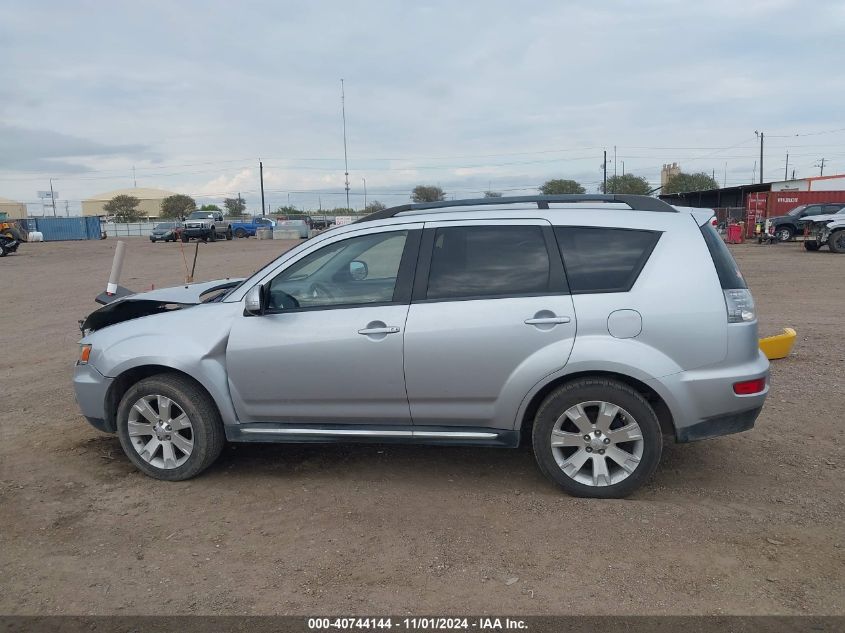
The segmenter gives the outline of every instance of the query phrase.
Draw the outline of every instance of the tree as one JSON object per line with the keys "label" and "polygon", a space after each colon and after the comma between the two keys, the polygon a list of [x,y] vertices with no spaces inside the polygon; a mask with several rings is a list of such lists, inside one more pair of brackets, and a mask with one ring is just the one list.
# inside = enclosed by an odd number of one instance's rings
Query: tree
{"label": "tree", "polygon": [[162,199],[160,207],[160,218],[180,219],[186,216],[196,209],[196,204],[193,198],[184,194],[175,194]]}
{"label": "tree", "polygon": [[122,194],[114,197],[103,205],[103,209],[107,214],[115,216],[116,222],[135,222],[141,219],[141,214],[137,208],[141,201],[136,197]]}
{"label": "tree", "polygon": [[276,213],[282,215],[304,215],[305,212],[292,205],[287,206],[280,206],[276,209]]}
{"label": "tree", "polygon": [[368,214],[377,212],[385,209],[387,206],[379,201],[375,200],[366,205],[364,208],[364,212]]}
{"label": "tree", "polygon": [[208,211],[221,212],[222,210],[218,205],[214,204],[205,204],[200,207],[200,210],[204,211]]}
{"label": "tree", "polygon": [[570,194],[581,194],[585,193],[585,189],[581,184],[573,180],[557,179],[553,179],[544,183],[539,189],[540,192],[545,195]]}
{"label": "tree", "polygon": [[631,174],[625,174],[616,176],[608,176],[607,181],[606,191],[603,183],[599,185],[599,192],[604,193],[634,194],[639,195],[649,195],[652,188],[649,183],[645,178]]}
{"label": "tree", "polygon": [[411,197],[414,202],[432,202],[445,200],[446,197],[444,191],[439,186],[427,185],[417,185],[412,191]]}
{"label": "tree", "polygon": [[242,198],[238,197],[239,198],[227,198],[223,201],[227,216],[240,216],[245,214],[246,210],[246,203]]}
{"label": "tree", "polygon": [[503,194],[499,192],[491,191],[485,191],[483,197],[486,198],[501,198]]}
{"label": "tree", "polygon": [[662,193],[680,193],[716,189],[720,188],[718,182],[711,176],[704,172],[690,173],[689,174],[681,172],[670,178],[667,183],[662,189]]}

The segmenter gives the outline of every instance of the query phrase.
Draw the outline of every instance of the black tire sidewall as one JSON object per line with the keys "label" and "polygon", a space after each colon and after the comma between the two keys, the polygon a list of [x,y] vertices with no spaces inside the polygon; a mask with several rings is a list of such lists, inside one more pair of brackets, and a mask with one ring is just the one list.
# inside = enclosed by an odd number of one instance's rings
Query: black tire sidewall
{"label": "black tire sidewall", "polygon": [[[128,389],[121,400],[117,414],[117,433],[122,447],[129,460],[140,470],[151,477],[168,481],[181,481],[195,476],[205,469],[218,457],[223,445],[223,435],[222,422],[213,402],[204,390],[187,379],[174,374],[165,374],[143,379]],[[193,433],[193,450],[187,461],[182,465],[173,469],[160,469],[144,461],[132,445],[128,432],[128,418],[130,409],[141,397],[153,394],[160,394],[172,399],[187,415],[191,422]]]}
{"label": "black tire sidewall", "polygon": [[845,252],[845,231],[839,230],[831,234],[828,239],[828,244],[829,250],[835,253],[841,253]]}
{"label": "black tire sidewall", "polygon": [[[532,435],[534,453],[540,470],[567,493],[577,497],[618,498],[628,496],[644,484],[653,474],[659,463],[662,451],[662,432],[654,410],[642,396],[624,383],[605,379],[580,379],[562,386],[551,393],[541,405],[534,420]],[[605,401],[618,405],[632,415],[640,427],[644,443],[642,458],[636,470],[621,482],[608,486],[588,486],[575,481],[562,471],[555,460],[550,443],[552,430],[558,417],[575,404],[588,401]]]}

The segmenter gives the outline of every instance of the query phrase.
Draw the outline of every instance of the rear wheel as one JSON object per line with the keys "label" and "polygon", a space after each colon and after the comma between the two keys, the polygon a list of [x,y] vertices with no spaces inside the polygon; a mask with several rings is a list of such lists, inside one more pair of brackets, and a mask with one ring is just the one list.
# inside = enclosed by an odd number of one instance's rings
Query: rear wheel
{"label": "rear wheel", "polygon": [[0,257],[5,257],[9,251],[8,250],[6,246],[6,244],[4,240],[0,239]]}
{"label": "rear wheel", "polygon": [[781,241],[788,241],[792,239],[793,235],[793,230],[787,226],[786,226],[776,228],[776,234],[780,242]]}
{"label": "rear wheel", "polygon": [[803,244],[805,250],[810,251],[818,251],[820,247],[818,242],[814,240],[806,240]]}
{"label": "rear wheel", "polygon": [[239,228],[234,233],[235,237],[239,238],[244,238],[248,236],[247,232],[244,228]]}
{"label": "rear wheel", "polygon": [[828,239],[828,245],[831,252],[838,253],[845,253],[845,230],[838,230],[832,233],[831,233]]}
{"label": "rear wheel", "polygon": [[553,391],[542,404],[535,418],[533,429],[533,448],[540,470],[565,491],[574,496],[604,498],[616,498],[628,496],[646,482],[657,467],[662,450],[662,436],[660,426],[653,409],[641,395],[623,383],[601,378],[578,379]]}
{"label": "rear wheel", "polygon": [[179,481],[195,476],[212,464],[220,454],[225,442],[223,427],[219,412],[208,394],[189,378],[174,374],[161,374],[140,381],[129,389],[121,400],[117,416],[117,431],[123,450],[137,468],[151,477],[171,481]]}

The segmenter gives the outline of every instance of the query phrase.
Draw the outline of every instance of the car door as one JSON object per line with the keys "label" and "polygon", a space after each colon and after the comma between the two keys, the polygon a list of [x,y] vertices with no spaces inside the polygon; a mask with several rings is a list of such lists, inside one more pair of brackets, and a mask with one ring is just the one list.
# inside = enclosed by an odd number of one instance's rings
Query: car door
{"label": "car door", "polygon": [[290,263],[265,283],[268,305],[264,315],[238,317],[229,337],[226,356],[230,390],[239,420],[243,423],[263,422],[309,424],[344,424],[409,425],[410,417],[403,375],[403,336],[421,230],[420,224],[367,230],[321,242]]}
{"label": "car door", "polygon": [[539,380],[564,366],[573,346],[576,324],[572,301],[567,289],[562,263],[550,224],[544,220],[521,220],[436,222],[426,224],[405,335],[405,378],[414,427],[427,426],[513,428],[518,407],[525,396]]}

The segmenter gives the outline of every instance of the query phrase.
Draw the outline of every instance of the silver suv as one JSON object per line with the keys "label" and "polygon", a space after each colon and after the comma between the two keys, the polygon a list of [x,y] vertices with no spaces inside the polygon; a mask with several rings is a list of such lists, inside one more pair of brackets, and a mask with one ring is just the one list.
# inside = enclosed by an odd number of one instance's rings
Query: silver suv
{"label": "silver suv", "polygon": [[768,362],[758,349],[755,303],[731,255],[709,222],[711,210],[676,208],[650,197],[618,195],[565,195],[455,201],[397,206],[323,233],[289,251],[246,280],[197,284],[122,297],[91,314],[83,324],[84,336],[74,378],[77,399],[86,418],[98,429],[117,434],[128,457],[144,473],[163,480],[184,480],[212,465],[226,442],[393,442],[511,447],[531,441],[539,468],[565,491],[578,496],[621,497],[639,488],[656,469],[665,437],[682,443],[751,429],[768,393]]}

